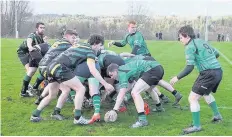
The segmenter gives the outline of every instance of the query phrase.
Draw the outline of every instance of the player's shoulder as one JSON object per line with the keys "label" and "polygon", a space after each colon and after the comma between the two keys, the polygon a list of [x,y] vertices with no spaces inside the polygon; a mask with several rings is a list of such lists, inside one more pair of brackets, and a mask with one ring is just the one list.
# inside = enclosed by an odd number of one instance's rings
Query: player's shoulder
{"label": "player's shoulder", "polygon": [[137,35],[141,35],[143,34],[139,31],[136,31],[135,34]]}
{"label": "player's shoulder", "polygon": [[36,36],[35,32],[33,32],[29,34],[28,37],[28,38],[32,38]]}

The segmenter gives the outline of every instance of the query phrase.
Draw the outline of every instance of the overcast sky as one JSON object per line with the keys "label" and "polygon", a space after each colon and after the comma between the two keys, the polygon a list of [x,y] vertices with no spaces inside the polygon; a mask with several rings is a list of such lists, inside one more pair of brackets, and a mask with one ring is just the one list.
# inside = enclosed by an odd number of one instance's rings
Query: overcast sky
{"label": "overcast sky", "polygon": [[[45,0],[39,0],[35,1],[31,1],[30,5],[33,9],[33,13],[36,14],[82,14],[90,16],[109,15],[123,15],[128,14],[132,1],[133,0]],[[149,15],[173,15],[173,14],[181,16],[189,16],[206,15],[206,7],[208,10],[208,14],[212,16],[232,15],[232,0],[134,0],[134,8],[137,5],[142,3],[143,7],[147,7],[148,9],[146,13],[149,13]]]}

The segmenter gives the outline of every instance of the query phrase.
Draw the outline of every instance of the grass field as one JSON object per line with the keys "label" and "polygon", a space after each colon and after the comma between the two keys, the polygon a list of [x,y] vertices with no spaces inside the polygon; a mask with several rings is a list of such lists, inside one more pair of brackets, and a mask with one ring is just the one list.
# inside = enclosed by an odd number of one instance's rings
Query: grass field
{"label": "grass field", "polygon": [[[138,129],[130,129],[129,126],[136,121],[137,115],[133,104],[132,102],[128,112],[120,113],[117,122],[113,123],[109,123],[101,122],[86,126],[81,126],[73,125],[72,112],[73,105],[67,102],[61,113],[69,119],[62,121],[57,121],[49,119],[57,100],[54,100],[42,113],[42,117],[48,119],[38,123],[31,123],[29,120],[31,113],[36,107],[34,103],[35,98],[21,98],[19,95],[23,78],[25,74],[24,68],[21,64],[17,57],[16,51],[18,46],[23,40],[7,39],[1,39],[1,84],[1,135],[13,136],[16,135],[45,136],[90,136],[94,135],[99,136],[124,135],[131,136],[144,135],[149,136],[160,135],[171,135],[175,136],[181,134],[182,130],[191,123],[191,114],[189,110],[181,110],[177,108],[172,108],[171,103],[163,105],[167,112],[159,113],[152,113],[148,116],[149,126]],[[224,71],[223,79],[217,93],[214,94],[221,113],[224,119],[222,123],[212,124],[210,121],[212,117],[212,112],[203,99],[200,100],[201,108],[201,120],[203,131],[197,133],[189,134],[199,136],[209,135],[213,136],[222,135],[232,135],[232,91],[231,93],[232,87],[231,81],[232,75],[232,66],[221,57],[219,59]],[[174,76],[180,72],[185,65],[184,47],[179,42],[165,41],[148,41],[147,43],[153,57],[161,63],[165,70],[164,80],[169,81]],[[181,106],[188,106],[188,96],[194,81],[197,77],[198,73],[195,69],[190,75],[175,85],[175,88],[181,92],[184,96],[181,102],[180,101]],[[212,42],[212,45],[218,49],[232,61],[232,43],[222,43]],[[112,50],[119,52],[126,51],[130,51],[129,46],[122,48],[112,48]],[[93,110],[84,110],[83,115],[90,118],[93,113]],[[109,106],[103,106],[101,113],[103,118],[106,111],[109,111]],[[174,97],[169,93],[163,89],[160,88],[162,92],[168,96],[173,101]],[[31,83],[33,83],[36,77],[34,77]]]}

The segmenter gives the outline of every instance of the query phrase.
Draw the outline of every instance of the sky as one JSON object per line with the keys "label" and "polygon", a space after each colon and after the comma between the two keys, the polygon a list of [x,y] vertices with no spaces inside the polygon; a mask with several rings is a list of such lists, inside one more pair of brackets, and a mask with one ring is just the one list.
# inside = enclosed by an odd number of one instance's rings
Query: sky
{"label": "sky", "polygon": [[89,16],[112,16],[125,15],[132,12],[132,4],[135,13],[139,10],[135,7],[141,4],[144,9],[145,8],[142,12],[152,16],[157,15],[165,16],[169,15],[186,16],[191,16],[206,15],[207,12],[211,16],[221,16],[232,15],[232,0],[45,0],[35,1],[30,1],[30,5],[33,10],[33,14],[83,14]]}

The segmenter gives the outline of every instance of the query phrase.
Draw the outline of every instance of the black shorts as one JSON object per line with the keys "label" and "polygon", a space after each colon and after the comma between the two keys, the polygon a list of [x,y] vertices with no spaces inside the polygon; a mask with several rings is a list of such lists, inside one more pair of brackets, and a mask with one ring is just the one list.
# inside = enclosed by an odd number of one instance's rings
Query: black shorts
{"label": "black shorts", "polygon": [[[83,77],[84,78],[88,78],[93,77],[92,74],[91,74],[87,64],[87,62],[83,62],[83,63],[77,65],[76,68],[75,68],[73,73],[77,76]],[[100,71],[100,67],[99,63],[96,63],[96,67],[98,71]]]}
{"label": "black shorts", "polygon": [[29,63],[29,61],[30,55],[27,53],[18,53],[18,57],[21,62],[23,65],[24,66]]}
{"label": "black shorts", "polygon": [[55,81],[59,83],[61,83],[65,81],[67,81],[75,77],[75,75],[72,71],[72,70],[65,66],[56,62],[51,62],[47,67],[48,71],[47,69],[47,79],[48,79],[50,83]]}
{"label": "black shorts", "polygon": [[221,69],[221,68],[217,69],[207,70],[200,72],[200,74],[196,80],[192,88],[192,91],[195,93],[203,96],[204,95],[208,95],[212,92],[214,93],[216,92],[219,85],[222,79],[222,75],[223,73]]}
{"label": "black shorts", "polygon": [[[41,53],[38,51],[29,52],[24,50],[18,49],[17,51],[18,57],[21,62],[23,65],[24,66],[27,64],[29,64],[29,67],[35,67],[37,68],[39,64],[40,59],[41,61],[42,55],[40,56],[39,54]],[[39,56],[38,58],[36,57]]]}
{"label": "black shorts", "polygon": [[156,85],[157,85],[160,80],[162,80],[164,74],[164,70],[162,66],[160,64],[159,66],[155,66],[157,67],[151,69],[148,71],[143,73],[141,77],[141,79],[143,79],[149,86]]}

